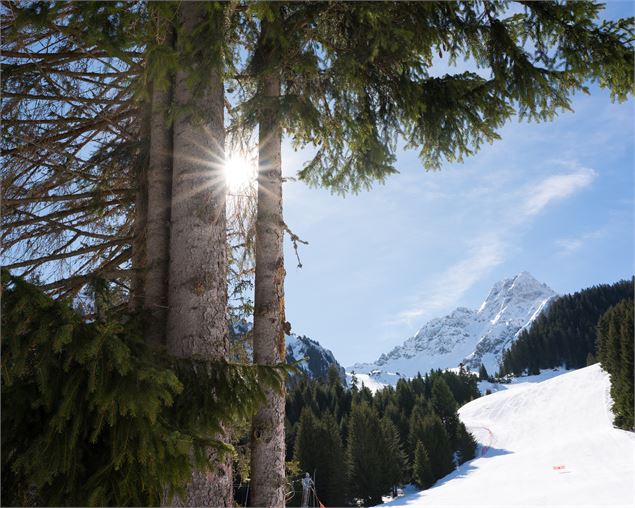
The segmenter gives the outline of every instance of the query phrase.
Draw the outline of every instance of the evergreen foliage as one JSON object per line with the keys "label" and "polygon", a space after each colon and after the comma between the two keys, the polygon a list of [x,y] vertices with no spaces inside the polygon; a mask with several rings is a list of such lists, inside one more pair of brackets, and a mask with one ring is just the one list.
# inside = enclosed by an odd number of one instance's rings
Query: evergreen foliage
{"label": "evergreen foliage", "polygon": [[350,492],[352,496],[360,500],[366,505],[372,505],[381,503],[381,496],[391,489],[391,482],[385,475],[385,469],[384,465],[386,444],[378,415],[375,409],[365,402],[353,405],[350,417],[348,443],[348,458],[350,470]]}
{"label": "evergreen foliage", "polygon": [[489,379],[489,375],[483,363],[480,367],[479,370],[479,380],[484,381],[482,380],[487,380]]}
{"label": "evergreen foliage", "polygon": [[523,331],[509,349],[504,353],[499,374],[505,375],[509,374],[520,375],[525,372],[536,374],[542,369],[564,366],[568,368],[578,368],[586,366],[588,354],[596,355],[596,325],[600,316],[612,306],[624,299],[633,299],[634,285],[632,279],[610,285],[606,284],[596,286],[556,299],[543,314],[536,319],[529,330]]}
{"label": "evergreen foliage", "polygon": [[610,374],[611,384],[611,395],[613,402],[614,423],[617,427],[628,430],[635,430],[634,401],[634,372],[633,368],[634,342],[634,306],[632,298],[620,302],[612,307],[602,315],[598,322],[597,329],[597,345],[598,357],[603,368]]}
{"label": "evergreen foliage", "polygon": [[[345,485],[337,487],[346,494],[341,504],[370,503],[369,491],[373,502],[397,487],[414,479],[415,452],[419,441],[436,453],[434,460],[426,454],[429,465],[429,482],[433,483],[453,468],[452,456],[456,456],[461,463],[474,457],[476,443],[457,417],[457,407],[479,396],[475,376],[465,373],[445,372],[438,370],[409,380],[401,379],[395,388],[389,386],[373,394],[366,387],[345,389],[335,372],[327,380],[302,377],[294,379],[287,395],[286,415],[287,419],[286,434],[288,450],[287,460],[299,461],[304,471],[314,474],[312,468],[317,469],[317,494],[324,501],[319,467],[316,461],[336,463],[341,453],[336,441],[324,432],[325,421],[336,422],[348,458],[346,467],[338,469]],[[327,442],[334,451],[324,449]],[[371,482],[374,490],[368,491]],[[428,422],[433,417],[433,426]]]}
{"label": "evergreen foliage", "polygon": [[456,401],[446,382],[442,378],[438,378],[433,381],[432,388],[432,396],[431,401],[434,412],[446,423],[455,416],[458,408]]}
{"label": "evergreen foliage", "polygon": [[150,351],[143,341],[135,322],[121,320],[109,314],[87,323],[65,302],[52,300],[36,287],[2,271],[2,497],[4,505],[23,504],[93,506],[158,505],[165,494],[180,493],[191,477],[192,470],[211,467],[207,458],[209,447],[225,454],[232,451],[231,446],[214,438],[222,427],[250,417],[257,404],[263,401],[263,387],[280,387],[285,373],[285,367],[266,368],[192,359],[178,359]]}
{"label": "evergreen foliage", "polygon": [[406,434],[411,465],[414,460],[414,454],[417,442],[422,440],[421,432],[422,433],[424,417],[430,413],[429,406],[425,406],[422,404],[418,404],[413,410],[410,415],[409,420],[408,430]]}
{"label": "evergreen foliage", "polygon": [[414,456],[413,473],[413,479],[415,483],[419,488],[424,489],[431,487],[434,483],[434,476],[431,469],[430,460],[427,452],[422,442],[417,440]]}
{"label": "evergreen foliage", "polygon": [[345,499],[346,477],[345,454],[340,435],[339,427],[332,413],[326,412],[319,418],[307,407],[302,413],[295,441],[294,457],[302,472],[309,472],[314,479],[316,489],[322,502],[331,506],[343,506]]}
{"label": "evergreen foliage", "polygon": [[476,448],[477,444],[475,439],[472,434],[468,432],[463,422],[459,422],[456,429],[455,444],[454,448],[457,450],[459,464],[474,459],[476,455]]}
{"label": "evergreen foliage", "polygon": [[424,444],[430,460],[432,473],[435,478],[441,478],[453,470],[454,466],[452,461],[453,455],[449,435],[440,418],[436,415],[426,415],[423,419],[421,427],[417,433],[418,439]]}
{"label": "evergreen foliage", "polygon": [[432,370],[426,376],[424,386],[424,392],[426,397],[430,397],[433,384],[437,378],[441,378],[449,388],[458,406],[461,406],[470,401],[480,396],[476,377],[463,370],[458,373],[438,370]]}
{"label": "evergreen foliage", "polygon": [[[290,29],[305,20],[315,28],[303,34],[284,32],[281,27],[278,37],[282,78],[287,84],[282,94],[283,124],[299,145],[310,143],[317,145],[316,155],[300,172],[301,179],[342,192],[362,190],[394,173],[396,138],[401,135],[411,147],[418,147],[425,168],[438,169],[444,161],[460,160],[475,153],[485,143],[499,139],[498,131],[511,116],[537,121],[551,120],[559,110],[570,109],[570,96],[578,90],[585,90],[588,79],[609,88],[614,98],[623,101],[633,90],[632,20],[598,22],[601,5],[593,3],[526,2],[512,15],[507,15],[509,1],[480,2],[412,2],[401,4],[345,2],[289,8],[287,18]],[[434,54],[440,54],[452,63],[470,56],[483,73],[457,72],[438,77],[430,76]],[[244,120],[248,123],[259,103],[255,98],[244,104]]]}
{"label": "evergreen foliage", "polygon": [[383,439],[383,444],[385,445],[384,468],[383,476],[396,494],[396,486],[400,484],[405,475],[407,467],[406,456],[401,445],[399,433],[395,425],[387,415],[381,420],[381,424]]}

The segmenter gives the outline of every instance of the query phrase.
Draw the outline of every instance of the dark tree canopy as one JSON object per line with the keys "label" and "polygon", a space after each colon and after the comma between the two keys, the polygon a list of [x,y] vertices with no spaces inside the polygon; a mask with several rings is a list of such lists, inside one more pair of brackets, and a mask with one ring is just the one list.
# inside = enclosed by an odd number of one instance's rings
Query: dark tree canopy
{"label": "dark tree canopy", "polygon": [[[571,96],[594,82],[609,89],[613,98],[622,101],[633,92],[633,20],[600,21],[602,5],[590,2],[487,2],[339,2],[283,4],[277,12],[278,30],[270,32],[269,50],[274,51],[283,86],[278,106],[281,124],[300,147],[310,143],[318,148],[315,156],[300,173],[302,180],[340,192],[357,191],[394,173],[395,151],[398,137],[418,149],[425,168],[438,169],[446,161],[460,160],[476,152],[483,143],[495,141],[502,125],[513,117],[542,122],[571,107]],[[253,128],[264,100],[252,86],[238,107],[236,128]],[[253,79],[273,71],[262,64],[262,54],[255,53],[242,76]],[[434,67],[442,62],[454,64],[468,58],[474,71],[457,70],[438,77]],[[257,4],[248,12],[255,17],[273,16],[267,4]]]}
{"label": "dark tree canopy", "polygon": [[423,489],[426,489],[430,487],[434,484],[434,477],[431,468],[430,460],[427,452],[422,442],[418,440],[415,447],[413,470],[413,480],[415,481],[416,485]]}
{"label": "dark tree canopy", "polygon": [[235,424],[249,417],[264,397],[263,386],[280,387],[286,369],[236,365],[223,362],[208,363],[203,359],[180,359],[152,352],[144,342],[138,323],[107,313],[89,324],[65,302],[51,299],[34,286],[2,270],[2,498],[5,505],[139,506],[159,504],[164,494],[180,493],[195,469],[214,467],[206,461],[208,447],[231,453],[232,446],[215,438],[222,425]]}
{"label": "dark tree canopy", "polygon": [[[329,382],[324,380],[296,379],[287,394],[286,410],[287,420],[286,428],[288,459],[298,461],[301,469],[317,475],[316,486],[317,494],[324,503],[323,493],[330,498],[334,494],[329,485],[337,485],[337,494],[345,493],[339,504],[354,505],[357,499],[370,503],[394,491],[397,486],[416,480],[417,469],[415,451],[419,440],[425,445],[427,461],[426,485],[430,485],[453,469],[455,456],[460,464],[475,457],[476,442],[459,419],[456,411],[459,406],[479,396],[476,376],[451,372],[433,371],[427,375],[399,381],[396,389],[390,386],[373,393],[366,389],[344,388],[335,376]],[[337,471],[341,484],[320,481],[320,470]],[[342,446],[346,450],[347,460],[339,464],[341,449],[333,433],[334,422],[339,430]],[[457,400],[449,386],[453,386],[457,394],[470,394]],[[333,478],[328,472],[322,479]],[[327,451],[322,443],[329,443]],[[433,403],[434,391],[438,392]],[[367,490],[372,482],[372,491]]]}
{"label": "dark tree canopy", "polygon": [[635,430],[634,394],[634,374],[633,363],[635,332],[633,323],[635,310],[632,299],[626,299],[613,306],[602,315],[597,324],[597,354],[602,367],[610,374],[611,382],[611,394],[613,401],[613,410],[615,417],[615,425],[626,430]]}

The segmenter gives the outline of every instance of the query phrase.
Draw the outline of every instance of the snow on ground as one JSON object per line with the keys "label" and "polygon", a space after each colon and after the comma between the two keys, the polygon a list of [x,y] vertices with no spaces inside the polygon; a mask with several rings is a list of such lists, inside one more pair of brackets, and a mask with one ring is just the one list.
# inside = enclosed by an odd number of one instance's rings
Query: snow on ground
{"label": "snow on ground", "polygon": [[[498,383],[487,381],[479,381],[477,384],[481,394],[485,394],[488,389],[493,393],[498,391],[505,390],[514,385],[521,385],[527,383],[537,383],[565,373],[567,370],[563,368],[541,370],[540,374],[536,375],[516,377],[512,378],[510,383]],[[348,386],[352,386],[353,375],[357,378],[357,385],[360,389],[362,384],[374,393],[390,385],[397,385],[394,379],[398,379],[402,376],[396,373],[388,372],[373,371],[369,374],[365,374],[354,372],[346,372],[346,378]],[[460,370],[459,367],[444,369],[458,374]],[[479,375],[476,371],[471,373],[475,375]],[[410,377],[404,377],[404,379],[413,379]]]}
{"label": "snow on ground", "polygon": [[362,385],[368,388],[373,394],[387,386],[387,384],[378,381],[368,374],[360,374],[356,373],[346,372],[346,380],[348,385],[352,387],[353,381],[353,374],[357,379],[357,387],[361,389]]}
{"label": "snow on ground", "polygon": [[383,506],[436,507],[460,506],[473,507],[569,507],[635,507],[635,434],[612,428],[609,376],[597,364],[532,384],[525,378],[501,391],[472,401],[459,410],[461,417],[480,444],[477,457],[436,483],[430,490],[414,493],[407,490],[404,496],[389,502]]}
{"label": "snow on ground", "polygon": [[487,381],[479,381],[477,384],[481,394],[485,394],[488,389],[493,393],[498,391],[505,390],[511,387],[515,387],[529,383],[533,384],[547,380],[570,371],[562,367],[554,369],[549,369],[541,370],[540,374],[534,375],[515,377],[511,378],[511,383],[498,383]]}

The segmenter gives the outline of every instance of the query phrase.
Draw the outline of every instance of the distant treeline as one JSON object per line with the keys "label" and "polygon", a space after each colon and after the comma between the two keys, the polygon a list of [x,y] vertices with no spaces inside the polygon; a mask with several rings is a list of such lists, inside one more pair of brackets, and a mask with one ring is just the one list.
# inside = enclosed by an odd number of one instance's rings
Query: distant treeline
{"label": "distant treeline", "polygon": [[597,354],[596,337],[596,327],[601,316],[611,307],[626,299],[633,299],[634,286],[633,279],[618,282],[611,285],[605,284],[591,287],[570,295],[563,296],[554,301],[544,314],[538,317],[529,330],[524,331],[504,355],[499,375],[519,375],[523,373],[536,374],[542,369],[564,366],[568,368],[579,368],[595,362]]}
{"label": "distant treeline", "polygon": [[[433,371],[427,375],[399,381],[396,388],[388,387],[374,394],[366,387],[348,389],[343,386],[337,370],[332,368],[326,380],[301,379],[288,392],[286,406],[286,428],[287,460],[303,473],[308,472],[315,477],[315,490],[321,502],[328,506],[354,505],[359,501],[367,505],[377,504],[398,485],[412,482],[425,489],[453,470],[457,465],[473,458],[477,444],[456,415],[458,407],[479,396],[476,377],[465,373]],[[301,487],[298,483],[296,496],[290,500],[289,505],[299,505]]]}

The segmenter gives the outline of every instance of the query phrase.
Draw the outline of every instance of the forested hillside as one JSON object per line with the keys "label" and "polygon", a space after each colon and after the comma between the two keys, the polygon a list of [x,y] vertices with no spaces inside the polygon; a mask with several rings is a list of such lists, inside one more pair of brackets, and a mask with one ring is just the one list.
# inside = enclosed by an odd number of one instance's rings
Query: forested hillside
{"label": "forested hillside", "polygon": [[599,317],[612,306],[624,299],[633,299],[633,279],[611,284],[604,284],[585,289],[570,295],[563,296],[554,301],[546,312],[536,319],[530,329],[522,333],[503,357],[500,373],[504,375],[510,374],[519,375],[526,371],[530,374],[537,374],[540,369],[557,367],[563,365],[568,368],[580,368],[594,361],[596,354],[596,327]]}
{"label": "forested hillside", "polygon": [[[368,505],[381,502],[381,496],[390,493],[397,485],[412,481],[425,489],[453,470],[456,465],[474,458],[475,441],[458,418],[457,408],[479,396],[475,376],[464,373],[433,371],[423,377],[419,375],[410,380],[400,380],[395,388],[389,387],[374,394],[367,388],[349,390],[342,386],[338,373],[333,367],[326,381],[305,379],[296,384],[287,395],[286,410],[287,461],[296,461],[300,471],[315,475],[315,488],[320,500],[326,505],[354,505],[357,499]],[[297,504],[301,499],[296,495],[289,504]]]}

